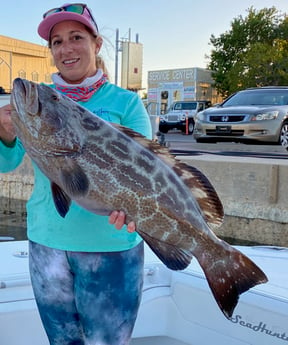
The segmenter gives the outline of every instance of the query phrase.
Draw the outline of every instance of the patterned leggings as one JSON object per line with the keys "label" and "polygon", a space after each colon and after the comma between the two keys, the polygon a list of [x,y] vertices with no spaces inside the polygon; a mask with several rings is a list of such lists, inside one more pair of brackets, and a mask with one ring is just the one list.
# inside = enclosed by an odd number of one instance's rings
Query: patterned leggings
{"label": "patterned leggings", "polygon": [[30,272],[34,292],[40,315],[51,345],[128,345],[134,325],[141,298],[143,279],[143,242],[128,251],[103,253],[71,252],[49,248],[30,241],[29,247],[30,257]]}

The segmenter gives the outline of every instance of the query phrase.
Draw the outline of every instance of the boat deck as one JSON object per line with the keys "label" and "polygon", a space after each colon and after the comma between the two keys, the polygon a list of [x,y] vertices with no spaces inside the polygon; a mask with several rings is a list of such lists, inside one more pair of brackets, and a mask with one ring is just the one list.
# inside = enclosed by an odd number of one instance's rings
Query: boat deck
{"label": "boat deck", "polygon": [[[261,267],[268,277],[269,283],[259,285],[242,294],[231,320],[226,319],[216,304],[203,273],[196,259],[192,261],[188,268],[183,271],[171,271],[164,266],[148,247],[145,247],[145,275],[142,301],[134,331],[131,345],[201,345],[221,344],[238,345],[279,345],[288,341],[288,249],[276,247],[244,247],[237,247]],[[28,250],[27,241],[0,242],[0,343],[7,345],[29,345],[33,344],[42,345],[49,345],[40,321],[30,282],[28,266]]]}

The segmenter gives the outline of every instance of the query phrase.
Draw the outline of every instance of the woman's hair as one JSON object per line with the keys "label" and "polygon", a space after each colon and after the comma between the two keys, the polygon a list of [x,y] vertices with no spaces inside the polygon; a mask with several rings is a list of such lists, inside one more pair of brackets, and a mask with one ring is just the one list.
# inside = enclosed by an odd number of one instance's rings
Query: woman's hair
{"label": "woman's hair", "polygon": [[102,69],[103,73],[107,75],[108,80],[110,79],[108,70],[107,69],[106,65],[103,59],[100,55],[96,55],[96,65],[97,69]]}

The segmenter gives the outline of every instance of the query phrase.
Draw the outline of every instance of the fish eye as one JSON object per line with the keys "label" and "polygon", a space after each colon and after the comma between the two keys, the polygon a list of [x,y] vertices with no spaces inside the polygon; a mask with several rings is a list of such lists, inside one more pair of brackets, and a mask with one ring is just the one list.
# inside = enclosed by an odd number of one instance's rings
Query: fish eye
{"label": "fish eye", "polygon": [[59,99],[60,98],[56,95],[52,95],[52,100],[54,101],[58,101]]}

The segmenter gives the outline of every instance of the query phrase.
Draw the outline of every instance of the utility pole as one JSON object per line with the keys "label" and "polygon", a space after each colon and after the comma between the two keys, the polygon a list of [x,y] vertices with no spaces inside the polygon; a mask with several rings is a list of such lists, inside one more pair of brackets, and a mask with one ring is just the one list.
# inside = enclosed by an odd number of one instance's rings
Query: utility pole
{"label": "utility pole", "polygon": [[115,51],[115,85],[118,85],[118,61],[119,45],[119,29],[116,29],[116,34]]}
{"label": "utility pole", "polygon": [[[119,63],[118,62],[118,54],[122,51],[122,47],[118,45],[124,41],[122,40],[119,40],[119,30],[117,27],[116,32],[115,49],[115,85],[118,85],[118,67]],[[129,28],[128,36],[128,42],[132,41],[131,40],[131,28]],[[127,38],[123,40],[127,40]]]}
{"label": "utility pole", "polygon": [[[134,89],[137,90],[141,89],[140,85],[142,80],[142,45],[139,42],[139,34],[136,34],[136,42],[131,42],[131,28],[129,28],[128,37],[119,37],[119,29],[116,29],[115,55],[115,85],[118,85],[119,61],[119,52],[123,53],[122,54],[121,71],[121,87]],[[141,75],[137,73],[140,69]],[[141,79],[141,80],[137,81],[137,77]],[[134,87],[135,84],[138,87]],[[131,87],[132,83],[134,85]],[[133,64],[134,70],[132,67]]]}

